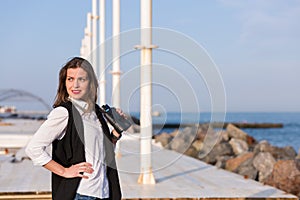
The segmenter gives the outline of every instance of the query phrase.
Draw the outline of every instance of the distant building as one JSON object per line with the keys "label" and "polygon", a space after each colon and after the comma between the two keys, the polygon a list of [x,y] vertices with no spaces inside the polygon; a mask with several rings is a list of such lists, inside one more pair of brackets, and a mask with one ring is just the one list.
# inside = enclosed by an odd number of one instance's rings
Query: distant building
{"label": "distant building", "polygon": [[16,107],[14,106],[0,106],[0,113],[16,113]]}

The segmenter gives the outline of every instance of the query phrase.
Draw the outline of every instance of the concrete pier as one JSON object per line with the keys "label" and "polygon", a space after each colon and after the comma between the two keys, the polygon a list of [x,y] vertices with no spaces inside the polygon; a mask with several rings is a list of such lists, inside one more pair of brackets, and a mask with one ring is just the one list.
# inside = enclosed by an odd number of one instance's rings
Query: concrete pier
{"label": "concrete pier", "polygon": [[187,156],[178,153],[173,151],[163,149],[154,145],[152,159],[154,176],[156,180],[156,185],[142,185],[137,183],[139,166],[138,153],[139,142],[138,137],[128,135],[122,142],[122,157],[118,159],[118,166],[120,173],[121,185],[124,199],[258,199],[297,199],[297,197],[286,193],[273,187],[262,184],[251,179],[246,179],[242,176],[224,170]]}
{"label": "concrete pier", "polygon": [[[243,178],[242,176],[217,168],[195,159],[175,152],[163,149],[157,145],[153,145],[153,152],[152,156],[153,166],[153,172],[157,183],[153,185],[143,185],[137,183],[140,168],[139,149],[139,134],[128,135],[124,134],[124,138],[122,138],[122,157],[117,158],[122,191],[124,199],[219,199],[285,199],[294,200],[298,199],[296,196],[288,194],[271,186],[264,185],[253,180]],[[41,167],[34,167],[31,161],[26,159],[22,161],[22,152],[19,152],[16,162],[12,163],[12,158],[8,156],[4,157],[0,160],[0,199],[51,199],[50,188],[50,173]]]}

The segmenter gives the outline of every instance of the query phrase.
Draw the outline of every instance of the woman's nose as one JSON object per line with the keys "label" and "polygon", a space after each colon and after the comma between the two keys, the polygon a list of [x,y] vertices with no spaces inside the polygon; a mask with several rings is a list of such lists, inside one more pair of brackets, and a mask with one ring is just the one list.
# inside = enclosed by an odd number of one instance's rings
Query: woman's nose
{"label": "woman's nose", "polygon": [[78,88],[79,86],[79,82],[76,78],[74,81],[74,85],[73,86],[74,88]]}

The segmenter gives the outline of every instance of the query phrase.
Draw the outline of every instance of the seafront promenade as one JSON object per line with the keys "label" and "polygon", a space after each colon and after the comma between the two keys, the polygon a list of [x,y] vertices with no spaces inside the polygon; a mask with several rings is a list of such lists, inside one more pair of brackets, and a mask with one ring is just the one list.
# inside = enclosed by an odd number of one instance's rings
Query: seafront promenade
{"label": "seafront promenade", "polygon": [[139,141],[138,136],[129,135],[121,142],[122,156],[117,159],[120,175],[122,190],[124,199],[253,199],[297,199],[297,198],[273,187],[267,186],[252,180],[246,179],[242,176],[235,174],[205,163],[196,159],[153,145],[153,152],[152,159],[154,176],[156,181],[156,185],[142,185],[137,183],[139,172],[139,157],[137,154],[139,150]]}
{"label": "seafront promenade", "polygon": [[[140,169],[139,144],[139,134],[125,134],[120,143],[121,157],[116,158],[122,187],[123,199],[298,199],[296,196],[288,194],[271,186],[264,185],[250,179],[246,179],[242,176],[224,170],[187,156],[180,154],[176,152],[164,149],[158,144],[153,144],[152,164],[154,176],[156,181],[156,185],[142,185],[137,183]],[[50,190],[50,173],[43,168],[33,166],[31,161],[27,159],[23,149],[20,149],[14,158],[9,155],[1,156],[0,165],[0,199],[51,199]]]}

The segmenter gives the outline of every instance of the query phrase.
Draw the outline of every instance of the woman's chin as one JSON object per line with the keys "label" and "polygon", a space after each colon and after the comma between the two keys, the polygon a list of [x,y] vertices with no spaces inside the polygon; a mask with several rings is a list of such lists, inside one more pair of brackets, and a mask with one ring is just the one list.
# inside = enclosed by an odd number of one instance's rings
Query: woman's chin
{"label": "woman's chin", "polygon": [[76,100],[82,100],[83,98],[83,96],[81,95],[76,95],[72,94],[74,95],[70,95],[70,97]]}

